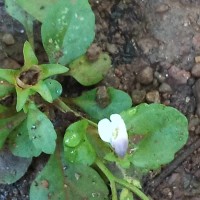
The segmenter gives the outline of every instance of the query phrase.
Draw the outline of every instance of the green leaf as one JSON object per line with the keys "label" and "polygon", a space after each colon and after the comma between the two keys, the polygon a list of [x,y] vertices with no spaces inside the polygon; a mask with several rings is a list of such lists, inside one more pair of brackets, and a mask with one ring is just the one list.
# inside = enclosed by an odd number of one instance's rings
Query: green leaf
{"label": "green leaf", "polygon": [[69,180],[69,185],[71,185],[70,199],[77,199],[100,200],[108,200],[108,189],[105,184],[96,171],[89,167],[84,165],[70,165],[68,169],[66,170],[66,174]]}
{"label": "green leaf", "polygon": [[31,87],[31,89],[37,92],[41,95],[43,99],[50,103],[54,102],[53,101],[53,98],[50,90],[46,83],[42,80],[41,80],[38,82],[39,83]]}
{"label": "green leaf", "polygon": [[[10,132],[12,132],[25,118],[25,117],[24,113],[19,113],[11,117],[5,118],[0,119],[0,150],[3,147],[4,143]],[[6,112],[9,112],[9,110],[6,110]]]}
{"label": "green leaf", "polygon": [[38,67],[42,69],[41,74],[41,78],[44,79],[45,79],[51,76],[65,73],[69,70],[68,68],[62,65],[58,64],[40,64],[42,65],[38,65],[40,66]]}
{"label": "green leaf", "polygon": [[51,96],[53,100],[57,99],[62,93],[62,86],[58,81],[51,79],[46,79],[44,82],[48,88],[48,89],[50,92]]}
{"label": "green leaf", "polygon": [[32,1],[22,0],[16,0],[19,5],[27,12],[35,18],[41,22],[43,22],[45,17],[47,13],[47,7],[51,6],[52,5],[59,0],[44,0],[46,1],[35,0],[34,3]]}
{"label": "green leaf", "polygon": [[17,86],[16,87],[17,98],[17,102],[16,109],[18,113],[24,106],[29,97],[29,95],[33,94],[31,90],[27,89],[23,89]]}
{"label": "green leaf", "polygon": [[0,78],[8,82],[9,82],[9,83],[14,85],[15,83],[15,76],[17,71],[12,69],[0,69]]}
{"label": "green leaf", "polygon": [[27,40],[24,44],[23,52],[24,58],[24,63],[23,70],[27,70],[32,67],[34,66],[32,65],[36,65],[38,64],[38,60],[29,42]]}
{"label": "green leaf", "polygon": [[86,92],[81,95],[81,96],[74,99],[73,100],[76,105],[77,105],[84,111],[92,118],[97,121],[98,121],[104,118],[110,118],[110,115],[115,113],[116,114],[120,113],[121,112],[130,108],[132,104],[132,101],[129,95],[126,93],[120,90],[119,90],[109,87],[107,91],[108,91],[108,95],[110,96],[111,103],[106,107],[105,108],[101,108],[96,101],[96,97],[97,89],[94,89]]}
{"label": "green leaf", "polygon": [[27,128],[27,120],[26,120],[22,123],[21,123],[19,127],[18,127],[12,132],[11,133],[8,138],[9,148],[13,154],[14,155],[16,156],[30,158],[35,156],[36,157],[40,155],[41,151],[41,150],[36,148],[33,143],[29,136]]}
{"label": "green leaf", "polygon": [[82,164],[87,165],[92,165],[96,158],[96,154],[94,150],[89,142],[87,138],[87,132],[88,122],[84,120],[81,120],[69,126],[66,130],[63,142],[64,142],[64,154],[65,158],[68,162]]}
{"label": "green leaf", "polygon": [[82,165],[73,165],[69,164],[65,165],[62,159],[62,151],[59,149],[60,147],[58,143],[56,153],[50,157],[50,159],[45,167],[39,174],[32,184],[30,190],[30,200],[50,200],[48,199],[55,200],[64,200],[71,199],[77,200],[81,199],[96,200],[108,199],[107,197],[109,192],[104,182],[96,171],[89,167]]}
{"label": "green leaf", "polygon": [[59,63],[65,65],[71,62],[71,61],[84,54],[89,46],[92,42],[94,38],[94,32],[95,20],[94,15],[89,4],[87,0],[81,0],[71,1],[61,0],[48,8],[48,13],[42,25],[41,31],[43,44],[51,63]]}
{"label": "green leaf", "polygon": [[69,66],[70,70],[67,74],[72,76],[80,83],[85,86],[88,86],[93,85],[97,83],[103,79],[108,70],[111,66],[111,61],[109,55],[105,53],[101,53],[97,61],[92,62],[88,61],[87,57],[85,55],[73,61]]}
{"label": "green leaf", "polygon": [[[18,2],[16,1],[11,0],[7,0],[5,1],[6,5],[6,10],[12,17],[16,19],[21,23],[22,23],[27,33],[27,35],[33,37],[33,19],[34,21],[33,17],[26,12],[25,11],[25,10],[20,7]],[[36,5],[34,4],[32,4],[30,8],[32,8],[33,5]]]}
{"label": "green leaf", "polygon": [[9,148],[4,148],[4,149],[0,151],[0,183],[3,184],[11,184],[15,182],[21,178],[27,171],[28,168],[31,163],[32,159],[30,158],[23,158],[14,156],[8,149]]}
{"label": "green leaf", "polygon": [[134,200],[133,197],[132,191],[131,193],[127,188],[123,188],[120,194],[120,200]]}
{"label": "green leaf", "polygon": [[14,86],[5,81],[1,80],[0,81],[0,98],[3,97],[4,97],[10,94],[15,90]]}
{"label": "green leaf", "polygon": [[55,141],[57,136],[52,123],[51,122],[47,117],[45,114],[44,114],[38,109],[33,105],[32,104],[29,106],[28,113],[27,122],[27,126],[29,137],[33,143],[36,149],[40,150],[45,153],[50,154],[52,154],[53,153],[55,149],[56,143]]}
{"label": "green leaf", "polygon": [[121,115],[125,122],[130,137],[136,135],[140,135],[142,138],[139,143],[134,145],[134,151],[131,156],[131,162],[137,167],[142,168],[146,170],[159,168],[162,165],[168,163],[174,159],[174,154],[186,143],[188,136],[188,123],[186,117],[174,108],[165,106],[160,104],[142,104],[123,112]]}

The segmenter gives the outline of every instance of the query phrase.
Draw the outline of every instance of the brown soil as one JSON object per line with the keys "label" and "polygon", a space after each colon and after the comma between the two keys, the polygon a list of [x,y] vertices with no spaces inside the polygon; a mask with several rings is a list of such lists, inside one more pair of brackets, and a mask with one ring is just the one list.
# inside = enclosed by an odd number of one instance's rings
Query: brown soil
{"label": "brown soil", "polygon": [[[108,1],[104,0],[90,0],[91,4],[96,16],[96,36],[95,43],[104,51],[108,52],[112,58],[113,67],[102,82],[101,85],[109,85],[123,90],[129,93],[132,97],[134,105],[144,102],[158,102],[175,107],[187,116],[189,123],[190,138],[188,142],[185,146],[176,156],[174,161],[166,166],[163,166],[159,172],[151,172],[143,180],[143,187],[145,192],[155,200],[200,200],[200,141],[199,137],[200,131],[200,65],[200,4],[198,0],[112,0]],[[17,67],[23,63],[22,49],[23,43],[26,37],[22,26],[15,21],[5,13],[3,0],[0,0],[0,66],[5,67],[12,66]],[[22,200],[28,199],[29,187],[31,182],[35,176],[35,173],[40,169],[43,158],[36,159],[25,176],[16,183],[9,186],[0,185],[0,200],[12,199],[13,200]],[[40,51],[41,45],[38,39],[36,49],[41,61],[45,61]],[[10,33],[14,40],[14,42],[11,37],[7,42],[5,35]]]}

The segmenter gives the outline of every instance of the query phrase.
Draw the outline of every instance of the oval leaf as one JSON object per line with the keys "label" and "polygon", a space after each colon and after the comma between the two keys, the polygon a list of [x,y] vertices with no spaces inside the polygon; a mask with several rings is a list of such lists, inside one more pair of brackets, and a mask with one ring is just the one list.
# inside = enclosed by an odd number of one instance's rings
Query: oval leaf
{"label": "oval leaf", "polygon": [[108,200],[107,195],[108,197],[108,189],[106,185],[97,172],[91,168],[83,165],[64,165],[62,161],[62,152],[58,152],[58,148],[56,153],[50,157],[50,159],[44,169],[39,174],[33,182],[31,186],[30,193],[30,200],[58,200],[76,199],[101,200],[103,199]]}
{"label": "oval leaf", "polygon": [[174,108],[165,106],[160,104],[142,104],[126,111],[121,114],[125,122],[128,131],[130,135],[139,135],[143,138],[139,143],[134,145],[134,151],[131,156],[131,162],[136,166],[147,170],[152,169],[157,169],[162,165],[168,163],[174,159],[174,154],[186,143],[188,136],[188,123],[186,117]]}
{"label": "oval leaf", "polygon": [[123,111],[129,109],[132,105],[132,101],[129,95],[126,93],[120,90],[119,90],[109,87],[107,90],[108,94],[110,97],[111,102],[107,107],[103,108],[100,107],[96,101],[97,88],[86,92],[81,95],[81,96],[74,99],[73,100],[76,105],[77,105],[92,118],[97,121],[98,121],[104,118],[110,118],[110,115],[116,113],[114,114],[118,114]]}
{"label": "oval leaf", "polygon": [[23,158],[15,156],[6,148],[4,148],[0,153],[0,183],[3,184],[10,184],[15,182],[21,178],[27,171],[28,168],[31,163],[32,159],[30,158]]}
{"label": "oval leaf", "polygon": [[[25,117],[24,113],[18,113],[18,114],[11,116],[13,117],[4,118],[0,119],[0,148],[2,148],[6,139],[11,132],[25,119]],[[10,110],[5,111],[8,112],[10,112]],[[4,113],[1,113],[1,115],[4,115]]]}
{"label": "oval leaf", "polygon": [[27,158],[36,157],[40,155],[41,151],[41,150],[36,148],[33,143],[29,136],[27,128],[27,120],[26,120],[22,123],[21,123],[19,127],[18,127],[9,135],[8,140],[9,148],[13,154],[13,155]]}
{"label": "oval leaf", "polygon": [[[17,2],[23,9],[34,17],[41,22],[43,22],[45,17],[47,13],[47,7],[51,6],[54,3],[58,1],[59,0],[44,0],[46,1],[35,0],[34,3],[30,1],[24,0],[16,0]],[[18,11],[19,10],[15,11],[18,12]],[[13,1],[12,2],[13,4]]]}
{"label": "oval leaf", "polygon": [[81,0],[71,1],[61,0],[57,3],[56,3],[48,9],[48,13],[45,20],[43,22],[41,31],[43,44],[46,51],[51,62],[52,63],[59,63],[65,65],[69,63],[76,58],[84,54],[89,46],[92,42],[94,38],[94,30],[95,20],[94,15],[89,4],[87,0]]}
{"label": "oval leaf", "polygon": [[27,122],[27,126],[29,137],[33,143],[36,149],[40,150],[43,152],[48,154],[52,154],[54,152],[56,145],[56,141],[55,141],[57,136],[52,123],[51,122],[47,117],[45,114],[44,114],[38,109],[33,105],[31,105],[28,110]]}
{"label": "oval leaf", "polygon": [[96,154],[94,150],[88,140],[86,135],[87,133],[88,122],[84,120],[82,120],[75,123],[74,123],[68,127],[65,133],[64,139],[63,144],[64,142],[64,154],[65,158],[68,162],[81,164],[88,165],[92,165],[96,158]]}
{"label": "oval leaf", "polygon": [[69,75],[73,76],[78,82],[85,86],[88,86],[93,85],[97,83],[103,79],[108,70],[111,66],[111,61],[109,55],[105,53],[101,53],[97,61],[92,62],[88,61],[87,57],[85,55],[73,61],[69,66],[70,70],[68,74]]}

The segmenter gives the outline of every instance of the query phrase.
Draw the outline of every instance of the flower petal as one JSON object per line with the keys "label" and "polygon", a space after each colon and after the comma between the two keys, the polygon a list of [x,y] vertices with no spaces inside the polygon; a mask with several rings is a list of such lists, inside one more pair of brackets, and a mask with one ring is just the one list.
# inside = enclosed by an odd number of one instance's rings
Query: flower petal
{"label": "flower petal", "polygon": [[112,141],[112,146],[114,149],[117,155],[121,157],[124,157],[127,151],[128,147],[128,139],[126,138],[117,138],[116,140]]}
{"label": "flower petal", "polygon": [[112,114],[110,117],[113,127],[113,131],[117,131],[116,137],[113,136],[112,139],[111,144],[115,151],[118,156],[123,157],[125,155],[128,148],[128,136],[125,123],[124,122],[124,121],[119,114]]}
{"label": "flower petal", "polygon": [[123,137],[128,139],[128,135],[127,133],[126,126],[123,119],[122,118],[119,114],[112,114],[110,117],[112,123],[114,128],[116,129],[117,127],[118,131],[118,137]]}
{"label": "flower petal", "polygon": [[111,122],[107,119],[103,119],[99,121],[98,126],[98,132],[100,136],[100,137],[103,141],[108,142],[110,143],[112,138],[112,129]]}

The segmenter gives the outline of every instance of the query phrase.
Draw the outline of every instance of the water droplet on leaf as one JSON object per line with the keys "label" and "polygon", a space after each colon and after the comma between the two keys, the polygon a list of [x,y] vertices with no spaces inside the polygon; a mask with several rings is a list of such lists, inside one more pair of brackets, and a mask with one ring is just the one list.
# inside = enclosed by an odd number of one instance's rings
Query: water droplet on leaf
{"label": "water droplet on leaf", "polygon": [[76,181],[77,180],[81,179],[80,178],[80,174],[76,173],[75,174]]}
{"label": "water droplet on leaf", "polygon": [[35,130],[36,128],[36,126],[34,125],[32,125],[31,130]]}

